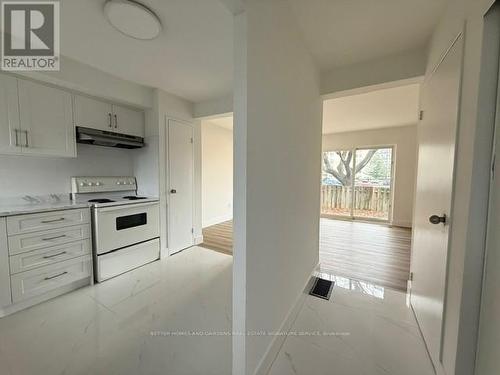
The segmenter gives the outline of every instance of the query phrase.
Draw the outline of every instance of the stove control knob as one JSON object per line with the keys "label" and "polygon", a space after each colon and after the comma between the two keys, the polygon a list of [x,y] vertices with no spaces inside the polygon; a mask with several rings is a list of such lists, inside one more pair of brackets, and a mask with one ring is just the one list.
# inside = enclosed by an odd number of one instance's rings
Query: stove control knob
{"label": "stove control knob", "polygon": [[134,181],[133,180],[129,180],[129,183],[130,185],[134,185]]}
{"label": "stove control knob", "polygon": [[79,186],[83,187],[87,185],[85,182],[80,182]]}
{"label": "stove control knob", "polygon": [[117,185],[121,185],[121,181],[117,181],[116,183]]}
{"label": "stove control knob", "polygon": [[96,182],[96,186],[101,186],[102,184],[102,182],[98,182],[100,181]]}

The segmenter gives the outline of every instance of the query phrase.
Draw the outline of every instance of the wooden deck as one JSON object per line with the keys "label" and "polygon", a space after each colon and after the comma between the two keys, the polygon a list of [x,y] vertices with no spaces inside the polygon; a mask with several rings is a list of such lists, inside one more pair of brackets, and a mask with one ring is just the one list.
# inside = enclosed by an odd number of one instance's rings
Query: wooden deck
{"label": "wooden deck", "polygon": [[[406,290],[410,264],[411,230],[402,228],[390,228],[384,225],[346,221],[322,218],[320,228],[320,252],[319,256],[322,269],[330,271],[336,274],[370,282],[378,285],[401,290]],[[232,236],[232,222],[229,221],[203,229],[204,242],[201,246],[227,254],[232,254],[233,249]]]}

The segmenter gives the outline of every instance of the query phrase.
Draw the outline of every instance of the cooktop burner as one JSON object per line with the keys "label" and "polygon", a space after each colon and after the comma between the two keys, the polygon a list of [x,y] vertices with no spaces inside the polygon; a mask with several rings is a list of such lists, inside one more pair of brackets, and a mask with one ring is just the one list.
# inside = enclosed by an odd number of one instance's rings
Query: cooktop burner
{"label": "cooktop burner", "polygon": [[111,203],[116,201],[109,199],[103,198],[101,199],[92,199],[87,202],[91,203]]}
{"label": "cooktop burner", "polygon": [[123,197],[123,199],[132,200],[136,200],[147,199],[147,197],[137,196],[127,196]]}

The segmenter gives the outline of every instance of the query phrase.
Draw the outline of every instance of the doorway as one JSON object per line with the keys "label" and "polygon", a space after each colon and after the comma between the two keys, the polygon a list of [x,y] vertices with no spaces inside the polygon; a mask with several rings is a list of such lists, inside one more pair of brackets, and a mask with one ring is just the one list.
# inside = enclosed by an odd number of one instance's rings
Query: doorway
{"label": "doorway", "polygon": [[323,153],[323,161],[321,195],[321,215],[350,219],[371,220],[383,222],[390,222],[392,218],[392,205],[394,173],[394,165],[393,160],[394,146],[381,146],[383,147],[355,148],[350,150],[330,151]]}

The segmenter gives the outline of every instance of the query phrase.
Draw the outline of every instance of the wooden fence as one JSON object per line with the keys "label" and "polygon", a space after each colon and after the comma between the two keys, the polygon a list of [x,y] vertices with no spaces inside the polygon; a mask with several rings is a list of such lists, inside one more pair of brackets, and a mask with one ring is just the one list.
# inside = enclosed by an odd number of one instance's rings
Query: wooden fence
{"label": "wooden fence", "polygon": [[[383,187],[363,186],[354,188],[355,193],[354,198],[354,210],[359,211],[365,211],[379,213],[385,213],[389,212],[390,206],[390,187]],[[326,213],[345,210],[350,208],[352,187],[328,185],[322,185],[321,194],[321,211]]]}

